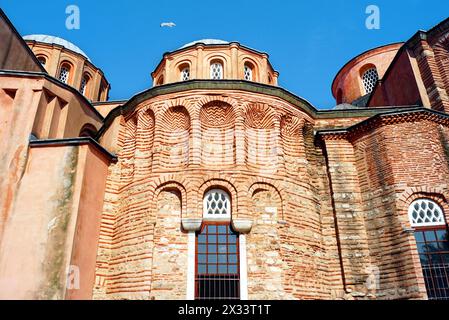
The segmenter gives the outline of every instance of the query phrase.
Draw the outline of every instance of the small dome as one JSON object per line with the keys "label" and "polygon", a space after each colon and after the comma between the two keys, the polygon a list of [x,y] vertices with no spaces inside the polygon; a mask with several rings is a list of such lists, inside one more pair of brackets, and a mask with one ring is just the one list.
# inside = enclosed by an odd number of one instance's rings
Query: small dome
{"label": "small dome", "polygon": [[358,106],[346,103],[341,103],[343,104],[340,104],[334,107],[334,110],[347,110],[356,109],[360,109],[360,107]]}
{"label": "small dome", "polygon": [[25,40],[33,41],[50,44],[54,44],[62,46],[67,49],[79,54],[80,54],[86,58],[90,61],[89,57],[77,46],[70,42],[64,39],[58,37],[47,35],[27,35],[22,38]]}
{"label": "small dome", "polygon": [[206,45],[218,45],[229,44],[229,42],[227,41],[216,39],[203,39],[195,41],[186,44],[179,49],[181,49],[189,47],[199,43],[202,43]]}

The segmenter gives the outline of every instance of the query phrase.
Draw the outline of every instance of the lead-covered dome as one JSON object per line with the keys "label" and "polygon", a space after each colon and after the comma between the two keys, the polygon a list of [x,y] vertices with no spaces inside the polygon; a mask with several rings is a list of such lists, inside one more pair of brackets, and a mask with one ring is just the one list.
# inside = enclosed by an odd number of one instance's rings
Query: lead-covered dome
{"label": "lead-covered dome", "polygon": [[230,42],[218,39],[200,39],[202,40],[197,40],[186,44],[181,47],[180,49],[186,48],[197,44],[200,43],[207,45],[222,45],[229,44]]}
{"label": "lead-covered dome", "polygon": [[38,34],[34,34],[36,35],[27,35],[22,38],[25,39],[23,40],[40,42],[50,44],[54,44],[62,46],[67,49],[79,54],[90,60],[86,53],[83,52],[79,47],[72,43],[62,38],[54,36],[48,35]]}

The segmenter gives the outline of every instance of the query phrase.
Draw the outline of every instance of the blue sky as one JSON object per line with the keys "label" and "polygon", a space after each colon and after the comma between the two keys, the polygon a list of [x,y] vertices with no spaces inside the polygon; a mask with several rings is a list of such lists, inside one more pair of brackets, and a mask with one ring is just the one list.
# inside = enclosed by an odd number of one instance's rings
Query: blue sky
{"label": "blue sky", "polygon": [[[333,78],[342,66],[352,58],[365,50],[385,44],[407,40],[419,29],[427,30],[446,18],[449,12],[449,0],[407,0],[395,1],[387,0],[357,1],[343,0],[303,1],[261,1],[230,0],[226,1],[148,0],[109,1],[101,0],[47,0],[43,1],[27,0],[0,0],[0,5],[21,34],[47,34],[62,37],[78,45],[105,74],[112,85],[110,100],[127,99],[151,86],[151,74],[165,52],[176,49],[184,44],[198,39],[213,38],[239,42],[245,45],[268,53],[273,66],[280,72],[279,85],[308,100],[318,108],[325,109],[336,105],[330,89]],[[69,30],[65,28],[66,7],[73,4],[80,8],[81,21],[80,30]],[[380,30],[369,30],[364,26],[367,16],[365,12],[367,5],[377,5],[380,10]],[[174,28],[160,28],[160,22],[173,21],[178,25]]]}

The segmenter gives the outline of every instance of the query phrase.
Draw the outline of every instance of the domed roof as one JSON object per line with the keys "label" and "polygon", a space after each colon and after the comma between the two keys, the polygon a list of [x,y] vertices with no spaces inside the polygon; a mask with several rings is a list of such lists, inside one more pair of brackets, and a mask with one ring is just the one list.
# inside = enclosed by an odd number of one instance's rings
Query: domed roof
{"label": "domed roof", "polygon": [[202,43],[208,45],[214,45],[229,44],[229,42],[227,41],[222,40],[218,39],[203,39],[195,41],[186,44],[179,49],[181,49],[189,47],[194,45],[198,43]]}
{"label": "domed roof", "polygon": [[334,110],[347,110],[356,109],[360,109],[360,107],[358,106],[346,103],[341,103],[343,104],[340,104],[334,107]]}
{"label": "domed roof", "polygon": [[77,46],[70,42],[64,39],[55,36],[36,34],[38,35],[27,35],[22,38],[25,40],[27,40],[39,42],[50,44],[54,44],[59,45],[76,53],[80,54],[85,57],[90,61],[89,57]]}

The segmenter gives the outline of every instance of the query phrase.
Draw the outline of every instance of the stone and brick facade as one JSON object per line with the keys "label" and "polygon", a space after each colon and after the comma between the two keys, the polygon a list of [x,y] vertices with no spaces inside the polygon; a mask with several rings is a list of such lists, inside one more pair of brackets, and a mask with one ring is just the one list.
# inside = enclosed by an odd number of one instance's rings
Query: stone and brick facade
{"label": "stone and brick facade", "polygon": [[[335,97],[345,104],[332,110],[319,110],[303,99],[277,86],[278,74],[268,61],[268,55],[235,43],[206,40],[192,43],[165,55],[153,74],[153,87],[126,101],[92,103],[75,89],[48,76],[2,12],[3,28],[17,38],[21,55],[30,57],[7,70],[0,70],[0,114],[5,121],[0,131],[6,146],[0,153],[0,170],[7,178],[0,183],[0,285],[9,289],[0,291],[0,298],[51,299],[193,299],[196,295],[200,247],[198,239],[205,224],[229,224],[239,239],[239,299],[427,299],[429,295],[409,214],[409,206],[417,199],[428,199],[440,207],[449,222],[449,118],[446,99],[449,91],[448,39],[449,29],[447,20],[416,40],[375,49],[347,64],[337,76],[333,86]],[[206,193],[217,188],[229,196],[229,218],[210,221],[204,209]],[[380,61],[379,81],[369,94],[363,89],[363,73]],[[18,119],[27,119],[27,125],[19,130],[15,124]],[[405,93],[397,91],[398,86],[408,88]],[[9,55],[8,50],[0,50],[0,55]],[[30,49],[42,48],[34,42]],[[209,79],[212,74],[222,78]]]}

